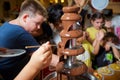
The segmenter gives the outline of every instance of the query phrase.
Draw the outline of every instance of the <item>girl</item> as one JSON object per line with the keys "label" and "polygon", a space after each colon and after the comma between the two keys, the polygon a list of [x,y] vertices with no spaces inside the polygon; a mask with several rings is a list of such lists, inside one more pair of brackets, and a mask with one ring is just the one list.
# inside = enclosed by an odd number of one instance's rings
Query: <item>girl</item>
{"label": "girl", "polygon": [[116,61],[116,57],[118,60],[120,57],[119,51],[113,46],[110,45],[110,43],[117,44],[119,43],[118,38],[113,32],[109,32],[105,33],[101,31],[100,30],[97,34],[96,38],[93,43],[94,50],[93,53],[95,56],[93,62],[93,68],[96,69],[99,67],[105,66],[112,63]]}
{"label": "girl", "polygon": [[94,25],[86,29],[87,34],[87,38],[88,42],[90,42],[92,44],[94,40],[96,35],[99,31],[100,30],[105,31],[102,27],[102,26],[104,22],[104,17],[102,13],[98,12],[94,13],[91,17],[91,24]]}
{"label": "girl", "polygon": [[[92,66],[87,64],[91,64],[91,61],[90,60],[94,57],[92,56],[93,48],[92,44],[95,38],[95,37],[99,30],[101,30],[105,31],[101,28],[104,21],[104,17],[102,13],[97,12],[95,13],[91,16],[91,22],[93,26],[88,28],[87,29],[85,33],[84,31],[82,38],[81,37],[77,39],[78,44],[79,42],[83,42],[81,43],[85,50],[85,53],[89,53],[87,55],[89,54],[90,55],[89,58],[89,63],[87,59],[86,63],[88,66]],[[76,56],[80,59],[81,59],[80,56]]]}

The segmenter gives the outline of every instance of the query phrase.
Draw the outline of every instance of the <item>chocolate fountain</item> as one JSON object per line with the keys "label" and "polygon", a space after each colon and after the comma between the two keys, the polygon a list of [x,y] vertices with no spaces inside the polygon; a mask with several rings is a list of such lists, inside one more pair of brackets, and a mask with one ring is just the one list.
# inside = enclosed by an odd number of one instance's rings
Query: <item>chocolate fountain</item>
{"label": "chocolate fountain", "polygon": [[50,75],[54,78],[52,78],[49,76],[48,75],[49,79],[44,79],[47,80],[82,80],[80,79],[85,80],[91,80],[89,79],[83,75],[83,74],[87,72],[87,66],[83,63],[85,62],[79,61],[76,60],[76,56],[82,54],[84,52],[84,48],[80,45],[76,45],[76,40],[77,38],[82,36],[83,34],[82,30],[78,29],[77,24],[75,24],[81,20],[80,14],[79,16],[77,13],[79,9],[80,8],[75,6],[71,6],[69,7],[64,7],[63,10],[64,14],[61,18],[62,22],[62,24],[64,28],[61,32],[60,34],[61,38],[61,42],[59,42],[58,46],[58,50],[57,54],[60,56],[60,60],[56,67],[56,71],[55,73],[56,75],[54,76]]}

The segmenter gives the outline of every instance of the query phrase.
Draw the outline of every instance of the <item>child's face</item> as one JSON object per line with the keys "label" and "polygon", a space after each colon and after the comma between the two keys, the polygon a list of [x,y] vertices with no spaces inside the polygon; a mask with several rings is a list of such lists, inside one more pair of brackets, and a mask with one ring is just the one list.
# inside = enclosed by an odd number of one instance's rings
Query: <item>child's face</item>
{"label": "child's face", "polygon": [[96,19],[93,21],[92,19],[91,21],[92,25],[98,30],[102,27],[103,23],[103,19],[102,18],[100,19]]}
{"label": "child's face", "polygon": [[60,31],[63,29],[62,23],[63,22],[59,21],[55,23],[54,26],[54,28],[55,26],[57,30]]}
{"label": "child's face", "polygon": [[110,43],[113,41],[110,39],[106,41],[104,41],[104,46],[107,52],[108,51],[109,51],[111,46],[110,46],[109,42]]}
{"label": "child's face", "polygon": [[105,20],[105,27],[110,28],[112,24],[111,20]]}
{"label": "child's face", "polygon": [[112,38],[110,38],[106,41],[107,40],[102,40],[104,41],[104,45],[108,46],[109,47],[110,47],[109,43],[112,43]]}

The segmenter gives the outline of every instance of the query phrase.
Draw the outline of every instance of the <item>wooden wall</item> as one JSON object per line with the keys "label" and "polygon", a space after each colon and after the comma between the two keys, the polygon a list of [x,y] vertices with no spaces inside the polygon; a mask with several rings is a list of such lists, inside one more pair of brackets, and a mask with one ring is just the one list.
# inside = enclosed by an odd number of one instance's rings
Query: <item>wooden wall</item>
{"label": "wooden wall", "polygon": [[[22,1],[25,1],[23,0],[0,0],[0,18],[9,17],[11,17],[11,15],[15,14],[13,13],[17,11],[17,7],[18,9],[19,7],[20,6]],[[10,4],[10,10],[8,11],[4,10],[4,4],[5,2],[9,2]],[[9,15],[8,16],[8,14],[9,14]]]}
{"label": "wooden wall", "polygon": [[112,1],[108,4],[107,9],[112,9],[114,14],[120,14],[120,0],[119,2],[113,1]]}

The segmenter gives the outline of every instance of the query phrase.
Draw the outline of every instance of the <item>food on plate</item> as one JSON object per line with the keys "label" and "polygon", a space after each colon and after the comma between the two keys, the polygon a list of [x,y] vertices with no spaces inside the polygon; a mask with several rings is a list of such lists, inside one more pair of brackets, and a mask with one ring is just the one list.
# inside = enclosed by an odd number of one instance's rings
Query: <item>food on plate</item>
{"label": "food on plate", "polygon": [[120,65],[115,63],[109,65],[111,69],[112,69],[116,71],[120,70]]}
{"label": "food on plate", "polygon": [[0,52],[5,53],[6,53],[7,49],[5,48],[0,48]]}
{"label": "food on plate", "polygon": [[113,70],[111,70],[107,65],[106,67],[102,67],[97,70],[98,72],[99,73],[105,75],[112,75],[113,74]]}

